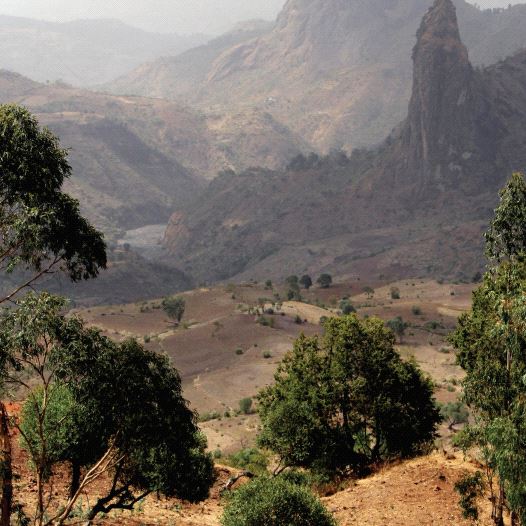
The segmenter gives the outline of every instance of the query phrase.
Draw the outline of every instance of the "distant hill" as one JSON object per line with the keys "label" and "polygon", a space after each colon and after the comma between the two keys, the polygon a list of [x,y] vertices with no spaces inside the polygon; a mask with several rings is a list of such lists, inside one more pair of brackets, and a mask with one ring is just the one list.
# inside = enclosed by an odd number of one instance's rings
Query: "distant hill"
{"label": "distant hill", "polygon": [[160,34],[150,33],[127,25],[117,20],[110,19],[92,20],[81,20],[65,23],[55,23],[1,15],[0,20],[0,68],[12,70],[41,82],[61,80],[79,86],[88,86],[104,83],[120,75],[130,71],[144,62],[166,55],[175,55],[205,42],[210,38],[204,35],[181,36],[174,34]]}
{"label": "distant hill", "polygon": [[225,174],[213,181],[200,197],[174,214],[166,233],[166,244],[172,255],[171,261],[200,281],[251,278],[263,279],[282,277],[291,273],[328,271],[338,275],[395,276],[440,276],[467,280],[482,267],[482,235],[498,197],[497,193],[511,172],[526,168],[526,132],[522,124],[526,113],[526,50],[482,70],[473,67],[460,37],[455,8],[451,0],[437,0],[422,20],[413,52],[413,87],[408,116],[378,148],[370,151],[355,151],[351,158],[335,153],[325,158],[299,156],[286,171],[254,170],[238,174]]}
{"label": "distant hill", "polygon": [[118,97],[75,88],[59,83],[44,85],[7,71],[0,71],[0,102],[16,102],[26,106],[37,115],[42,124],[48,125],[60,138],[63,146],[69,148],[74,175],[67,189],[80,200],[88,216],[111,237],[116,237],[120,232],[150,224],[166,223],[172,211],[190,200],[204,184],[205,180],[224,170],[242,170],[252,166],[264,165],[279,168],[300,152],[309,150],[310,146],[272,118],[268,113],[256,111],[234,114],[215,113],[205,116],[180,104],[151,98]]}
{"label": "distant hill", "polygon": [[156,97],[183,100],[193,97],[194,90],[199,88],[205,82],[214,63],[224,52],[244,42],[269,33],[274,26],[271,22],[256,20],[238,24],[229,32],[202,45],[189,50],[178,56],[167,56],[151,62],[143,64],[133,71],[125,74],[115,80],[115,76],[104,88],[111,92],[138,95],[147,95]]}
{"label": "distant hill", "polygon": [[[206,111],[210,108],[239,112],[249,108],[263,109],[321,151],[342,147],[348,149],[376,144],[405,116],[411,91],[411,66],[410,55],[416,29],[429,4],[426,0],[288,0],[274,27],[260,35],[246,34],[229,43],[228,37],[174,58],[167,58],[144,65],[108,86],[113,93],[147,94],[189,102]],[[491,64],[526,46],[526,5],[516,5],[508,9],[482,11],[463,0],[457,0],[459,24],[474,65]]]}

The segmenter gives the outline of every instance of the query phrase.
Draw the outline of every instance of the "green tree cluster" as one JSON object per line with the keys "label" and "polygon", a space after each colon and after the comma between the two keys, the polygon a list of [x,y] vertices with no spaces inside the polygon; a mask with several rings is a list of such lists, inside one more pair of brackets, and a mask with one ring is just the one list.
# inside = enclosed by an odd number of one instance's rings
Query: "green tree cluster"
{"label": "green tree cluster", "polygon": [[484,277],[482,285],[474,292],[471,310],[460,317],[458,327],[451,337],[451,341],[458,352],[458,362],[467,373],[463,382],[464,400],[474,414],[474,422],[465,429],[457,440],[462,446],[479,452],[488,474],[487,487],[491,490],[492,516],[495,525],[503,526],[506,509],[511,509],[511,523],[526,525],[526,407],[524,395],[526,383],[526,185],[523,174],[514,174],[501,193],[501,200],[486,237],[487,245],[486,253],[490,259],[490,268]]}
{"label": "green tree cluster", "polygon": [[326,320],[324,338],[299,336],[292,351],[284,358],[275,377],[276,383],[259,392],[259,410],[263,428],[259,438],[259,445],[270,449],[279,456],[282,466],[306,467],[321,471],[332,471],[365,465],[383,458],[413,455],[434,438],[436,426],[441,419],[433,397],[433,386],[413,362],[404,362],[394,349],[394,337],[381,320],[373,318],[361,320],[355,315]]}
{"label": "green tree cluster", "polygon": [[[79,318],[66,318],[62,313],[66,303],[63,299],[44,293],[37,295],[32,293],[17,302],[16,309],[5,309],[0,322],[0,349],[1,377],[28,390],[18,427],[36,473],[38,497],[37,517],[40,523],[60,524],[67,519],[84,489],[105,473],[114,480],[107,494],[95,502],[88,514],[88,518],[116,509],[128,509],[151,492],[197,501],[207,497],[213,478],[212,461],[205,452],[206,442],[199,433],[195,416],[183,398],[179,374],[169,364],[167,358],[146,350],[133,339],[119,344],[113,342],[94,329],[86,328]],[[71,465],[69,497],[56,515],[44,522],[52,495],[53,469],[57,462],[65,461]],[[32,389],[25,379],[32,374],[38,387]]]}

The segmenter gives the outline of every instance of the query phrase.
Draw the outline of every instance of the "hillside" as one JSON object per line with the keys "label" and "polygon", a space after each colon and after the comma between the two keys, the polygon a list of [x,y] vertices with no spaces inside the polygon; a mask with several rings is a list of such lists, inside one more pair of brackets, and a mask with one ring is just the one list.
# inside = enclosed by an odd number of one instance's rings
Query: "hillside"
{"label": "hillside", "polygon": [[[440,284],[431,280],[411,280],[392,283],[354,279],[349,281],[338,281],[329,289],[312,288],[302,293],[307,303],[285,302],[266,318],[273,320],[272,326],[260,324],[254,311],[265,296],[284,295],[286,287],[276,283],[269,291],[263,284],[249,283],[196,289],[183,294],[187,307],[182,325],[176,326],[162,311],[159,300],[133,304],[106,306],[77,310],[78,314],[90,325],[101,327],[106,334],[117,340],[132,336],[144,341],[147,347],[167,354],[183,376],[184,395],[203,417],[200,427],[207,435],[211,451],[221,450],[223,457],[253,444],[258,427],[258,415],[233,415],[241,398],[254,395],[262,387],[270,382],[278,364],[299,333],[320,334],[319,315],[333,316],[341,297],[350,297],[360,316],[379,316],[386,320],[399,315],[410,324],[402,343],[397,346],[403,357],[413,357],[432,378],[437,387],[436,396],[441,403],[456,400],[459,394],[458,382],[463,374],[444,338],[455,325],[457,316],[468,308],[473,285]],[[475,465],[462,459],[461,455],[446,457],[441,453],[382,467],[368,478],[348,482],[348,488],[323,499],[325,504],[342,525],[367,524],[372,526],[452,524],[463,525],[453,486],[463,473],[475,470]],[[135,514],[111,515],[106,518],[108,524],[169,524],[173,520],[182,525],[218,525],[224,502],[218,498],[219,484],[223,484],[233,470],[219,462],[217,467],[220,479],[209,500],[198,506],[149,497]],[[449,450],[448,441],[451,431],[442,425],[440,445]],[[401,299],[391,300],[390,286],[398,286]],[[375,287],[372,299],[362,292],[365,285]],[[299,324],[294,320],[297,314],[308,321]],[[480,524],[491,525],[484,514]],[[316,312],[319,318],[309,317]]]}
{"label": "hillside", "polygon": [[2,52],[0,59],[0,68],[11,70],[41,82],[61,80],[79,86],[88,86],[106,82],[121,74],[127,73],[144,62],[166,55],[175,55],[206,42],[208,38],[204,35],[181,36],[174,34],[160,34],[150,33],[127,25],[117,20],[108,19],[94,20],[80,20],[64,23],[58,23],[0,15],[0,45]]}
{"label": "hillside", "polygon": [[[220,45],[193,50],[173,59],[165,59],[144,65],[107,86],[114,93],[146,94],[187,101],[206,111],[219,108],[237,112],[251,108],[263,109],[322,151],[342,147],[346,149],[379,143],[390,129],[404,118],[411,91],[411,68],[410,55],[416,29],[429,4],[426,0],[328,0],[288,0],[273,29],[258,37],[250,35],[227,46]],[[490,64],[526,46],[526,37],[522,29],[526,20],[526,5],[517,5],[505,10],[480,10],[463,0],[457,0],[459,23],[474,65]],[[207,49],[206,60],[199,58]]]}
{"label": "hillside", "polygon": [[219,171],[244,169],[254,165],[282,166],[288,159],[309,147],[304,141],[276,122],[269,114],[255,111],[248,113],[227,115],[219,113],[206,117],[179,104],[160,100],[134,97],[117,97],[75,88],[62,84],[42,85],[12,72],[0,71],[0,102],[15,102],[25,105],[59,136],[64,147],[69,148],[74,175],[67,189],[80,200],[88,216],[113,237],[123,231],[151,224],[166,223],[173,209],[189,201],[204,184],[204,179],[215,176]]}
{"label": "hillside", "polygon": [[407,117],[379,148],[370,152],[356,151],[350,159],[337,154],[321,159],[314,156],[298,159],[285,171],[254,170],[238,174],[226,174],[215,180],[191,206],[180,209],[173,215],[166,233],[166,243],[174,262],[200,280],[228,279],[233,276],[262,278],[286,275],[293,264],[311,272],[330,271],[339,275],[366,272],[370,275],[402,276],[431,275],[468,279],[481,268],[482,234],[497,198],[497,192],[512,171],[525,168],[525,134],[519,123],[526,110],[526,51],[480,71],[473,68],[460,37],[454,5],[450,0],[437,0],[422,21],[413,53],[414,69],[413,93]]}

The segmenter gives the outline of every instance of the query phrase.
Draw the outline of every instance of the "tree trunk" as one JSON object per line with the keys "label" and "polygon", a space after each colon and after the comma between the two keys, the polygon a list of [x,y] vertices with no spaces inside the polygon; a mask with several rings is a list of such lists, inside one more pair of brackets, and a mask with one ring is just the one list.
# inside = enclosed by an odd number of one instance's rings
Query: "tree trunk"
{"label": "tree trunk", "polygon": [[519,520],[519,516],[516,512],[512,511],[511,514],[511,526],[519,526],[520,522]]}
{"label": "tree trunk", "polygon": [[1,475],[2,495],[0,503],[0,509],[1,513],[0,522],[0,526],[9,526],[11,516],[13,491],[12,480],[12,454],[9,430],[9,417],[4,403],[0,402],[0,433]]}
{"label": "tree trunk", "polygon": [[502,484],[503,483],[499,483],[499,494],[497,500],[497,504],[494,518],[494,522],[496,526],[504,526],[504,515],[505,495],[504,488]]}
{"label": "tree trunk", "polygon": [[69,499],[72,499],[76,494],[80,486],[81,471],[81,467],[79,462],[73,460],[72,465],[71,478],[69,495]]}

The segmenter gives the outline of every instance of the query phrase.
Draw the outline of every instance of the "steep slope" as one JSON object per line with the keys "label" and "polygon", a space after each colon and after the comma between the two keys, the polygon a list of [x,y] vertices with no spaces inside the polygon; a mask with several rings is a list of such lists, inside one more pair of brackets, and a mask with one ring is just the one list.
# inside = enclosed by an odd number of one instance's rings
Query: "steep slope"
{"label": "steep slope", "polygon": [[329,271],[343,275],[441,275],[467,279],[481,267],[481,234],[497,199],[497,190],[513,170],[524,168],[526,132],[519,124],[526,111],[526,52],[522,52],[494,66],[478,71],[470,65],[466,48],[460,39],[455,8],[451,0],[437,0],[423,19],[413,52],[414,73],[413,90],[408,116],[378,149],[371,151],[356,151],[350,159],[334,154],[326,158],[297,158],[285,172],[251,171],[238,175],[226,174],[215,180],[198,200],[174,214],[166,233],[166,242],[174,261],[201,281],[239,277],[282,277],[290,273]]}
{"label": "steep slope", "polygon": [[[415,31],[428,6],[426,0],[288,0],[272,31],[257,38],[247,38],[225,49],[218,47],[220,54],[197,76],[185,74],[193,59],[191,54],[152,64],[120,79],[113,87],[119,92],[150,93],[163,97],[181,99],[207,110],[210,106],[239,110],[256,107],[264,109],[322,151],[337,147],[351,148],[380,143],[388,131],[404,118],[411,91],[411,63],[409,59]],[[458,0],[460,26],[474,65],[490,64],[526,46],[526,36],[521,29],[526,21],[526,5],[517,5],[505,10],[482,11],[462,0]]]}
{"label": "steep slope", "polygon": [[63,146],[69,148],[74,175],[68,189],[80,199],[88,216],[110,235],[149,224],[166,223],[173,209],[189,201],[204,184],[204,179],[215,176],[219,171],[245,169],[253,165],[264,165],[277,168],[299,152],[308,150],[309,146],[266,113],[257,111],[234,115],[215,114],[205,117],[179,104],[160,100],[131,97],[116,97],[74,88],[61,84],[42,85],[3,70],[0,74],[0,102],[16,102],[27,106],[60,137]]}
{"label": "steep slope", "polygon": [[75,85],[86,86],[107,82],[116,76],[130,71],[144,62],[165,55],[174,55],[201,44],[208,39],[203,35],[186,36],[155,34],[128,26],[117,20],[81,20],[65,23],[55,23],[16,17],[0,16],[0,45],[2,52],[0,59],[0,68],[12,70],[41,82],[61,80]]}
{"label": "steep slope", "polygon": [[150,62],[143,64],[133,71],[109,82],[105,87],[109,92],[139,95],[145,95],[163,98],[179,98],[184,100],[186,94],[190,93],[198,86],[205,81],[216,59],[225,51],[247,40],[251,40],[269,32],[272,28],[272,23],[256,20],[239,24],[229,32],[202,45],[191,49],[177,56],[166,56]]}

